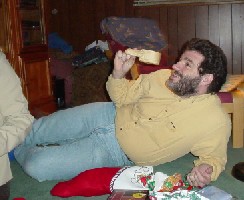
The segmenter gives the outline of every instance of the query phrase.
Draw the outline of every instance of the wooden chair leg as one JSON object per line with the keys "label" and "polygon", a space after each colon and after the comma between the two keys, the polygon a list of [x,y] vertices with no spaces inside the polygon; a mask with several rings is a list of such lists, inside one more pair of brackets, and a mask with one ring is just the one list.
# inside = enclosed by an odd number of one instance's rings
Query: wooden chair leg
{"label": "wooden chair leg", "polygon": [[243,147],[244,139],[243,135],[244,125],[244,93],[239,90],[236,90],[232,92],[233,98],[233,104],[234,109],[232,119],[232,125],[233,129],[232,132],[233,144],[233,148],[241,148]]}

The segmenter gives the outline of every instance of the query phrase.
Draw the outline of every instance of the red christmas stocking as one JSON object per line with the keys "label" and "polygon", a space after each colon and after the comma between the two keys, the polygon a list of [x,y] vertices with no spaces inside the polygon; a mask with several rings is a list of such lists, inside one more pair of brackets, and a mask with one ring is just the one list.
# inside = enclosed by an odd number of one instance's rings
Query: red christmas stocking
{"label": "red christmas stocking", "polygon": [[57,196],[65,198],[65,197],[80,196],[84,196],[86,197],[103,195],[107,194],[111,194],[110,187],[110,183],[112,179],[121,168],[115,168],[105,167],[103,168],[98,168],[87,170],[83,172],[82,172],[70,180],[62,182],[57,183],[52,189],[50,192],[52,196]]}

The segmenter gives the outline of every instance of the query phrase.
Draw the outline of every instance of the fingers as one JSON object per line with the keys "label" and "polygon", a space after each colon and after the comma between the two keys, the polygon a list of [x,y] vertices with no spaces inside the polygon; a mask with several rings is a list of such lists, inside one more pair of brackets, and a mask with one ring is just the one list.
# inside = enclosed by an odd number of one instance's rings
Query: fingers
{"label": "fingers", "polygon": [[190,185],[194,186],[198,186],[202,187],[209,184],[211,181],[211,176],[213,171],[213,167],[211,165],[203,163],[203,164],[200,165],[193,168],[191,172],[187,175],[187,181],[188,181]]}
{"label": "fingers", "polygon": [[131,56],[125,53],[120,50],[116,53],[114,61],[114,69],[112,73],[112,76],[115,78],[123,78],[133,65],[135,61],[135,57],[133,56]]}
{"label": "fingers", "polygon": [[115,59],[116,66],[121,66],[124,71],[128,71],[131,68],[135,61],[135,57],[125,53],[126,52],[123,52],[119,50],[116,54]]}
{"label": "fingers", "polygon": [[188,173],[187,180],[188,181],[190,185],[197,187],[197,186],[201,186],[202,184],[199,180],[199,179],[195,173],[190,173],[189,175]]}
{"label": "fingers", "polygon": [[198,178],[197,178],[195,173],[189,173],[187,176],[187,181],[188,181],[190,185],[194,186],[198,186],[199,185],[198,180]]}
{"label": "fingers", "polygon": [[122,53],[122,51],[120,50],[115,54],[119,57],[121,57]]}
{"label": "fingers", "polygon": [[196,170],[197,171],[192,172],[187,175],[187,181],[188,181],[190,185],[197,187],[203,187],[208,184],[210,183],[211,179],[211,174],[205,173],[206,174],[201,174],[200,172]]}
{"label": "fingers", "polygon": [[187,180],[189,183],[189,184],[193,186],[194,184],[194,178],[192,174],[190,172],[187,176]]}
{"label": "fingers", "polygon": [[207,177],[206,177],[198,171],[195,171],[195,175],[194,176],[196,184],[195,186],[199,186],[202,187],[206,185],[207,181]]}
{"label": "fingers", "polygon": [[119,59],[123,62],[125,62],[131,58],[133,56],[129,56],[131,55],[125,53],[120,50],[116,53],[116,54],[115,58],[118,59]]}
{"label": "fingers", "polygon": [[122,51],[120,50],[116,52],[115,57],[115,62],[117,60],[118,61],[122,56]]}

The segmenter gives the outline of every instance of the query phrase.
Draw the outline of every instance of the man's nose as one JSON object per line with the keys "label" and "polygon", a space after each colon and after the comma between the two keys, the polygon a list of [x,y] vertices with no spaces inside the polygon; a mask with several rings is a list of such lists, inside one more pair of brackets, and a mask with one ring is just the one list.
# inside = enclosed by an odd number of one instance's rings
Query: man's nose
{"label": "man's nose", "polygon": [[182,69],[183,65],[183,62],[181,61],[179,61],[172,66],[172,67],[174,70],[178,70],[178,71]]}

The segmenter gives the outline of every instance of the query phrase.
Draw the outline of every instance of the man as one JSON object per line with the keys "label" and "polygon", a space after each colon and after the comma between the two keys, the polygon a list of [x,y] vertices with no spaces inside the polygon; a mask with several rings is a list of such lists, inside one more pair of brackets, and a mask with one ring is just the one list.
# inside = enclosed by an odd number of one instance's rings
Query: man
{"label": "man", "polygon": [[28,132],[33,119],[28,110],[28,104],[22,92],[21,84],[19,79],[13,69],[8,62],[4,54],[0,51],[0,91],[1,95],[0,100],[0,200],[6,200],[9,198],[10,192],[9,184],[12,177],[9,160],[8,153],[16,146],[23,141]]}
{"label": "man", "polygon": [[128,80],[124,78],[126,74],[135,62],[135,58],[120,51],[116,55],[114,61],[114,69],[107,82],[106,86],[113,103],[93,103],[61,111],[35,121],[31,132],[24,142],[15,152],[16,157],[27,173],[40,181],[56,179],[68,179],[87,169],[102,167],[132,165],[156,165],[172,161],[190,152],[199,158],[194,162],[195,166],[188,175],[188,180],[192,186],[204,186],[216,179],[224,168],[227,160],[226,152],[231,129],[229,116],[221,109],[220,100],[215,94],[226,80],[226,57],[221,49],[207,40],[193,39],[183,47],[180,59],[173,67],[173,71],[169,70],[160,70],[147,75],[142,75],[136,80]]}

